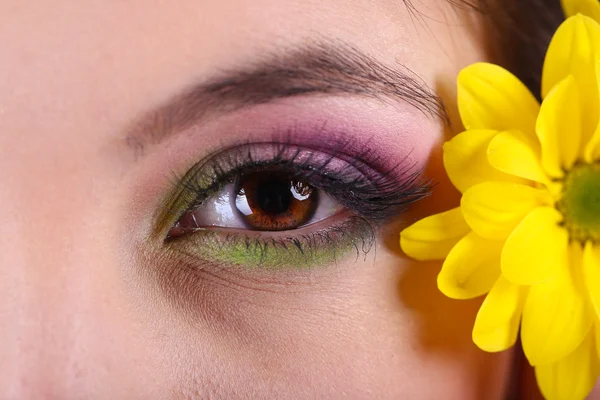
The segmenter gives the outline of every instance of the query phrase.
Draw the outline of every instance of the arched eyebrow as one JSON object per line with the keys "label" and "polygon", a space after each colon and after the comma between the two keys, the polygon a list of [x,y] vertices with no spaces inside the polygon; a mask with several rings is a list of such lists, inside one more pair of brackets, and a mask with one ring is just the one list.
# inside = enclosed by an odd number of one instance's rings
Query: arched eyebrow
{"label": "arched eyebrow", "polygon": [[447,126],[451,123],[443,101],[417,74],[400,64],[393,68],[354,48],[346,45],[321,44],[290,51],[281,51],[266,56],[248,66],[222,74],[218,78],[196,84],[157,108],[143,115],[126,134],[125,139],[128,146],[134,148],[138,155],[143,154],[146,146],[158,144],[167,137],[201,121],[211,115],[230,112],[248,106],[267,103],[276,99],[315,94],[360,96],[395,102],[405,102],[429,117],[440,120]]}

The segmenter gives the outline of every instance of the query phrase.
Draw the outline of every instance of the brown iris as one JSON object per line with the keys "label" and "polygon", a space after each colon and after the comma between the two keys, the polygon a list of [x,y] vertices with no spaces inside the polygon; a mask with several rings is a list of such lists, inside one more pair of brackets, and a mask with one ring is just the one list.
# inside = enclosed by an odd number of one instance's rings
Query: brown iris
{"label": "brown iris", "polygon": [[309,221],[313,215],[317,204],[317,191],[305,182],[295,179],[291,176],[283,173],[272,173],[264,171],[245,175],[239,179],[236,189],[235,205],[248,227],[256,230],[269,231],[277,231],[295,229]]}

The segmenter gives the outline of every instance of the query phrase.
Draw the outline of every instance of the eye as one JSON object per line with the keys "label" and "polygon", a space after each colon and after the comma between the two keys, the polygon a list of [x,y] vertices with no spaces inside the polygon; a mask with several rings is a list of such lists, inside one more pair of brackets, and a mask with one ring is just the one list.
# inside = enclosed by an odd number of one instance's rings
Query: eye
{"label": "eye", "polygon": [[170,254],[181,254],[184,259],[202,265],[242,265],[246,267],[276,268],[324,265],[336,261],[348,253],[368,253],[375,242],[377,227],[391,217],[397,216],[406,205],[427,195],[429,191],[428,183],[419,180],[420,175],[411,171],[410,165],[392,163],[389,169],[381,170],[372,166],[382,162],[378,155],[363,151],[357,146],[350,146],[347,150],[342,144],[337,150],[308,148],[286,143],[254,143],[227,148],[205,158],[192,167],[178,182],[172,195],[166,199],[156,225],[156,230]]}
{"label": "eye", "polygon": [[284,231],[297,229],[324,220],[342,211],[344,207],[322,190],[311,185],[305,180],[295,177],[292,171],[287,172],[274,169],[269,169],[240,175],[232,182],[228,183],[217,193],[202,203],[199,207],[184,214],[169,232],[169,237],[174,238],[199,229],[213,227],[244,229],[259,231]]}

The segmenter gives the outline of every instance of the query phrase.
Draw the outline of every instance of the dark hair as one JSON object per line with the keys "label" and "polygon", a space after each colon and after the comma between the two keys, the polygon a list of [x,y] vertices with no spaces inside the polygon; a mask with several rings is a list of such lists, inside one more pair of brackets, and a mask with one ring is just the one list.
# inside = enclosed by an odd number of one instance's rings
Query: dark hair
{"label": "dark hair", "polygon": [[[464,11],[479,14],[483,19],[488,48],[490,52],[491,61],[509,70],[525,83],[538,99],[540,95],[541,75],[544,58],[550,39],[558,26],[564,19],[560,0],[445,0],[455,7]],[[415,11],[413,0],[402,0],[410,10]]]}
{"label": "dark hair", "polygon": [[489,45],[494,51],[494,61],[512,72],[522,80],[536,96],[540,96],[541,75],[544,58],[550,39],[560,23],[564,20],[564,15],[561,7],[560,0],[448,0],[455,3],[459,2],[474,8],[473,2],[477,1],[477,9],[484,17],[490,41]]}

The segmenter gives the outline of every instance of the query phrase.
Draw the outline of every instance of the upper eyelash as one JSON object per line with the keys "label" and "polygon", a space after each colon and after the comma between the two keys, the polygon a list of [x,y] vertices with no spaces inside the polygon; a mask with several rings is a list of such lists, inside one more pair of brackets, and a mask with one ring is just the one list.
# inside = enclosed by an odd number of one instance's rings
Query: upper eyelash
{"label": "upper eyelash", "polygon": [[[236,177],[252,169],[269,168],[287,169],[295,179],[306,180],[313,186],[326,192],[341,204],[362,217],[375,221],[380,221],[397,214],[405,209],[410,204],[430,195],[433,186],[431,181],[424,179],[420,170],[416,170],[405,158],[386,171],[377,171],[369,165],[380,160],[367,149],[361,154],[353,156],[347,153],[348,141],[339,144],[332,150],[314,149],[294,144],[289,140],[278,142],[247,143],[226,149],[211,157],[207,161],[198,163],[182,178],[177,178],[177,187],[184,188],[192,199],[185,210],[178,210],[182,215],[197,208],[216,191]],[[277,146],[277,153],[270,161],[259,161],[253,156],[252,147],[261,146]],[[348,164],[343,170],[325,173],[329,165],[336,157]],[[202,186],[197,178],[206,168],[210,168],[209,174],[213,176],[211,185]],[[306,156],[307,152],[316,150],[325,157]]]}

